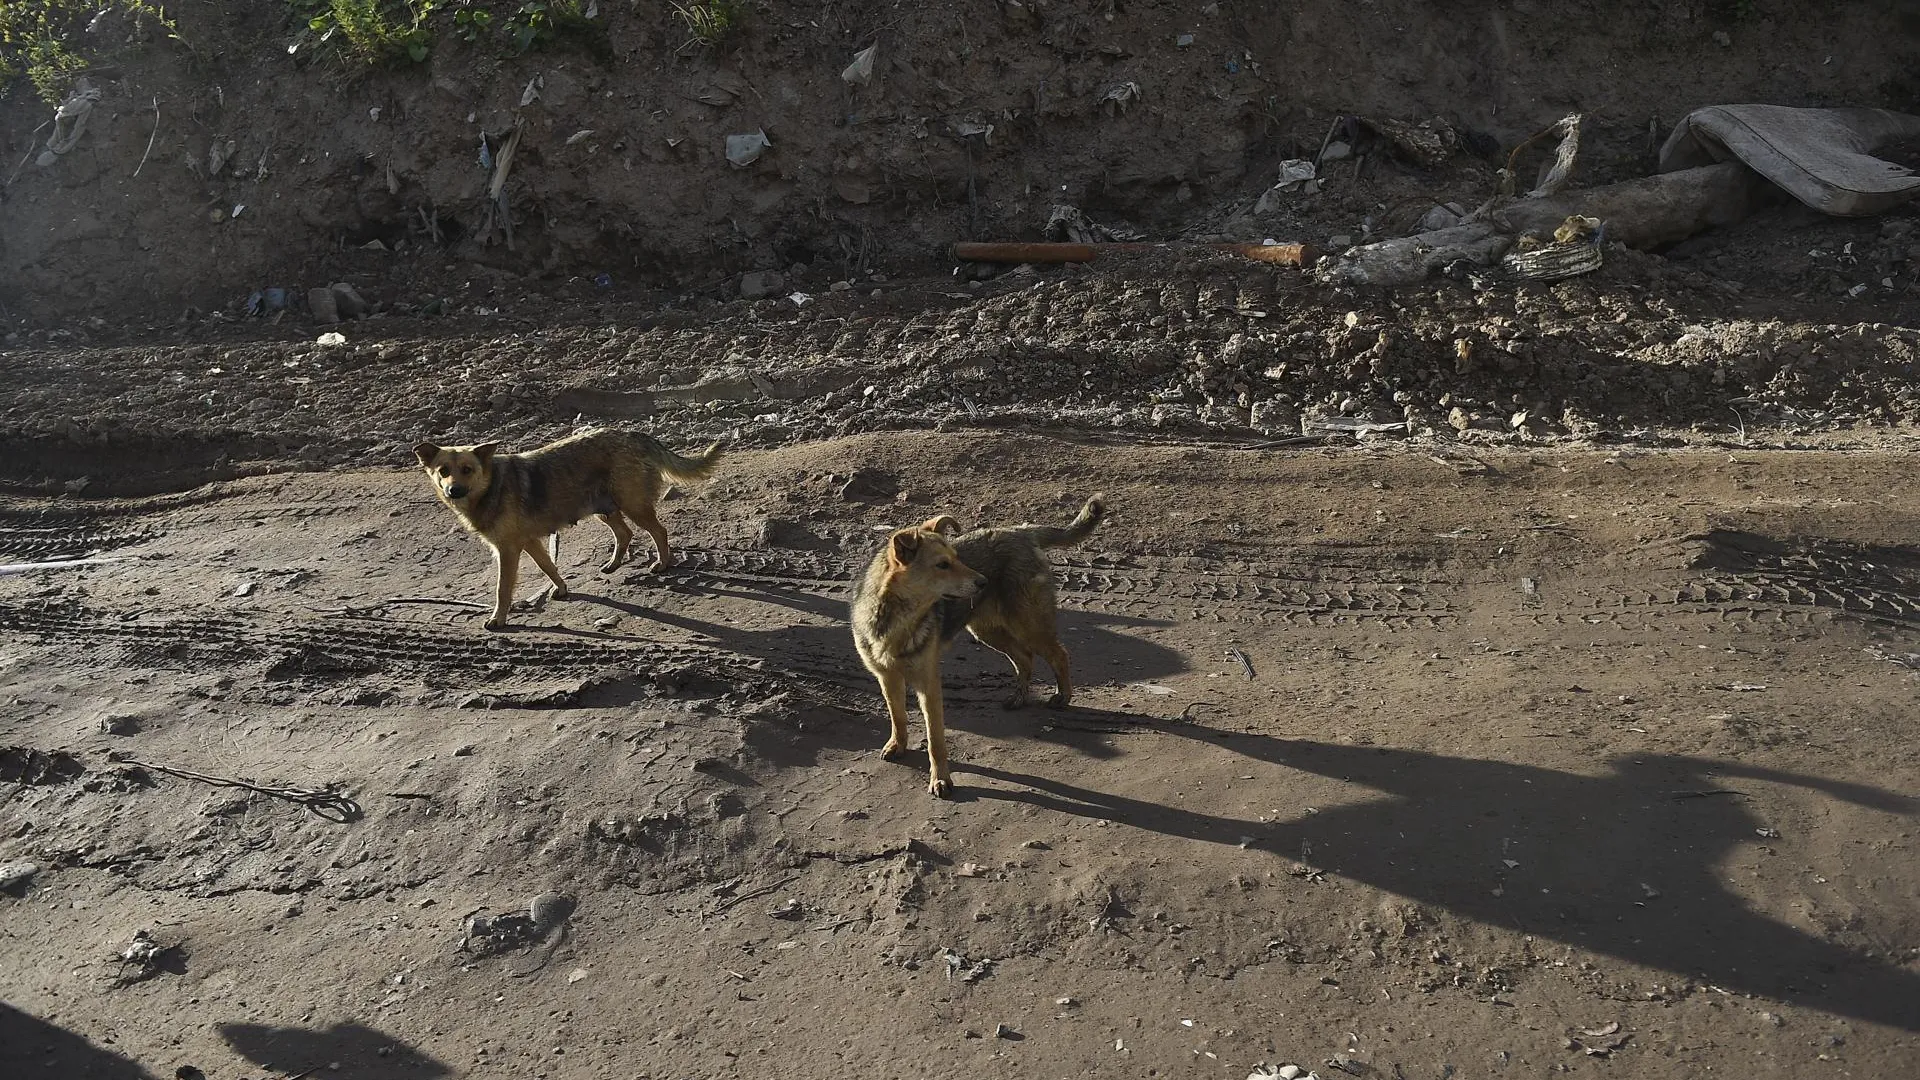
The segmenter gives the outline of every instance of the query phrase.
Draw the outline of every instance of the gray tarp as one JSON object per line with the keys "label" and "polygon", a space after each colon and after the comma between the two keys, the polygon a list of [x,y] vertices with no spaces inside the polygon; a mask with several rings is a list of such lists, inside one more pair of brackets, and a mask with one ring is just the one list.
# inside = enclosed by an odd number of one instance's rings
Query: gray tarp
{"label": "gray tarp", "polygon": [[1920,141],[1920,117],[1886,110],[1861,108],[1807,109],[1762,105],[1734,105],[1703,108],[1684,117],[1661,149],[1658,168],[1665,173],[1733,160],[1740,161],[1806,205],[1826,213],[1841,216],[1869,216],[1920,196],[1920,177],[1910,169],[1873,155],[1876,150],[1902,142]]}

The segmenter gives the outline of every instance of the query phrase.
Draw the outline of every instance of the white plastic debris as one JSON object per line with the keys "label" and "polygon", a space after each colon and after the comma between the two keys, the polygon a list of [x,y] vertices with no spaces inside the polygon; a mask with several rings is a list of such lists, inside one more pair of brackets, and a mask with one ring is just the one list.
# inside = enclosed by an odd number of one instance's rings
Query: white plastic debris
{"label": "white plastic debris", "polygon": [[851,62],[841,73],[842,80],[850,85],[864,85],[870,82],[874,71],[877,48],[877,42],[867,48],[856,53]]}
{"label": "white plastic debris", "polygon": [[725,143],[725,155],[730,164],[736,167],[743,168],[754,163],[771,144],[763,130],[757,130],[751,133],[727,136]]}
{"label": "white plastic debris", "polygon": [[317,345],[325,347],[335,347],[344,345],[348,342],[344,335],[337,332],[327,332],[319,336],[316,340]]}
{"label": "white plastic debris", "polygon": [[31,862],[13,862],[0,864],[0,889],[4,889],[28,880],[40,871],[40,866]]}

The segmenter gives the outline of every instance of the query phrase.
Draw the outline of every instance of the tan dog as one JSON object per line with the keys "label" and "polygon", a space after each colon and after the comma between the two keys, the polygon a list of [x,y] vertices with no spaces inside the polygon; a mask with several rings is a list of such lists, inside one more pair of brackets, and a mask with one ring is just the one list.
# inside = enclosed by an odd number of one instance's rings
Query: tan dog
{"label": "tan dog", "polygon": [[1084,541],[1105,517],[1103,497],[1095,494],[1066,529],[1030,525],[976,530],[949,540],[946,534],[960,530],[952,516],[935,517],[916,527],[896,531],[870,565],[853,600],[852,625],[857,652],[880,684],[892,727],[882,757],[892,758],[907,749],[907,693],[913,690],[926,722],[930,793],[938,797],[951,791],[939,667],[941,650],[965,625],[979,641],[1008,657],[1015,667],[1016,686],[1007,708],[1026,703],[1035,653],[1046,659],[1059,685],[1048,705],[1063,708],[1073,697],[1067,656],[1057,637],[1055,585],[1043,549],[1071,546]]}
{"label": "tan dog", "polygon": [[655,505],[664,491],[663,477],[684,483],[706,479],[721,457],[722,443],[714,443],[698,458],[681,457],[645,434],[590,429],[523,454],[498,453],[498,442],[448,448],[424,442],[413,447],[441,499],[471,532],[477,533],[494,549],[496,565],[496,602],[485,627],[497,630],[507,625],[522,551],[529,555],[552,582],[554,598],[568,597],[568,588],[543,543],[548,537],[590,515],[598,517],[614,534],[615,550],[602,572],[612,572],[627,558],[633,537],[627,518],[651,535],[657,555],[653,570],[673,565],[673,556],[666,531],[658,519]]}

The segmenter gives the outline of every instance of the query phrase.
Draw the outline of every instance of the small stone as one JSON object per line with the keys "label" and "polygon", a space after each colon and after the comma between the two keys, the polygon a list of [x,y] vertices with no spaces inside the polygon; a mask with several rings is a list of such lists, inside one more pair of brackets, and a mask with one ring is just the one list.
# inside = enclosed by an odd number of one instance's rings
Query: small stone
{"label": "small stone", "polygon": [[121,714],[109,714],[101,718],[99,722],[99,729],[104,734],[120,736],[127,736],[139,732],[141,728],[137,718],[129,715]]}
{"label": "small stone", "polygon": [[1331,247],[1343,250],[1353,246],[1353,237],[1349,234],[1337,234],[1330,237],[1329,243]]}
{"label": "small stone", "polygon": [[853,287],[851,282],[844,280],[833,282],[830,287],[830,291],[837,292],[844,292],[851,291]]}
{"label": "small stone", "polygon": [[1283,1080],[1294,1080],[1302,1075],[1304,1071],[1298,1065],[1286,1064],[1281,1066],[1276,1075]]}
{"label": "small stone", "polygon": [[1002,1039],[1009,1039],[1014,1037],[1017,1033],[1011,1026],[1005,1023],[998,1023],[993,1033],[995,1038]]}
{"label": "small stone", "polygon": [[453,756],[457,757],[472,756],[475,752],[475,747],[469,743],[456,748],[453,752]]}
{"label": "small stone", "polygon": [[1723,48],[1730,47],[1732,43],[1730,35],[1725,31],[1715,31],[1712,35],[1712,39],[1715,44]]}
{"label": "small stone", "polygon": [[0,864],[0,889],[5,889],[27,881],[40,871],[40,866],[31,862],[13,862]]}

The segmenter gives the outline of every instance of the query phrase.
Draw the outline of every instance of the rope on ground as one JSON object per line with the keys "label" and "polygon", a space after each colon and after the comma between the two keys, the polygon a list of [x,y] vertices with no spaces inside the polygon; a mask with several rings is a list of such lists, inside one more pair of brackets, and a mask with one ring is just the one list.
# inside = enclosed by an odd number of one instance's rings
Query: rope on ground
{"label": "rope on ground", "polygon": [[301,805],[325,819],[339,823],[348,823],[359,819],[363,814],[358,804],[332,787],[312,788],[255,784],[238,778],[223,777],[152,763],[121,754],[109,755],[109,761],[135,766],[218,787],[236,787]]}

